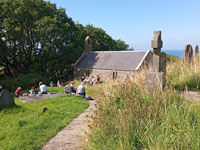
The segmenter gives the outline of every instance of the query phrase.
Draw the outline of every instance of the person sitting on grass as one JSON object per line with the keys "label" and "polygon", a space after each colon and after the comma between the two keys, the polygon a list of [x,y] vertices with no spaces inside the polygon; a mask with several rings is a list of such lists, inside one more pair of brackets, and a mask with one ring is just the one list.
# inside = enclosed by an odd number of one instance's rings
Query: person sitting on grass
{"label": "person sitting on grass", "polygon": [[50,83],[50,87],[54,87],[54,84],[52,80]]}
{"label": "person sitting on grass", "polygon": [[73,81],[69,87],[68,92],[69,90],[69,94],[76,94],[76,89],[74,87],[74,83]]}
{"label": "person sitting on grass", "polygon": [[34,87],[32,87],[30,91],[29,97],[30,96],[36,96],[37,92],[36,88]]}
{"label": "person sitting on grass", "polygon": [[82,82],[86,79],[85,78],[83,75],[81,78],[81,82]]}
{"label": "person sitting on grass", "polygon": [[90,82],[89,77],[86,77],[84,81],[85,85],[86,83],[90,84]]}
{"label": "person sitting on grass", "polygon": [[85,94],[86,92],[85,91],[84,82],[80,82],[82,83],[78,86],[77,91],[78,95],[80,95],[84,98],[85,98]]}
{"label": "person sitting on grass", "polygon": [[93,75],[92,77],[91,86],[95,83],[95,79]]}
{"label": "person sitting on grass", "polygon": [[3,89],[2,85],[1,87],[0,85],[0,94]]}
{"label": "person sitting on grass", "polygon": [[97,74],[96,83],[100,83],[100,76],[98,75]]}
{"label": "person sitting on grass", "polygon": [[19,87],[15,90],[15,96],[18,97],[20,96],[20,90],[23,88]]}
{"label": "person sitting on grass", "polygon": [[47,94],[46,85],[42,83],[44,82],[41,82],[39,83],[40,89],[40,93],[43,94]]}

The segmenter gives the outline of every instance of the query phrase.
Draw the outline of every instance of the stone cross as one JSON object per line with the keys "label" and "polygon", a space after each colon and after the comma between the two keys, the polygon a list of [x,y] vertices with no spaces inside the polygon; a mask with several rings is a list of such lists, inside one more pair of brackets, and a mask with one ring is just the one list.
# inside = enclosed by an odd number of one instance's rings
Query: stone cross
{"label": "stone cross", "polygon": [[154,31],[154,39],[152,41],[152,45],[153,51],[155,55],[160,55],[161,49],[163,45],[163,41],[161,39],[161,31]]}
{"label": "stone cross", "polygon": [[85,51],[87,52],[88,51],[92,51],[92,41],[90,37],[88,35],[85,39]]}
{"label": "stone cross", "polygon": [[191,62],[193,55],[193,50],[192,45],[189,44],[185,46],[184,53],[184,62]]}
{"label": "stone cross", "polygon": [[166,65],[166,55],[165,53],[161,53],[161,49],[163,45],[163,41],[161,39],[161,31],[154,31],[154,39],[152,41],[152,46],[154,55],[153,56],[153,67],[151,72],[147,72],[146,77],[146,89],[149,91],[155,90],[159,90],[162,91],[164,86],[165,81]]}
{"label": "stone cross", "polygon": [[16,104],[14,102],[14,97],[6,90],[2,90],[0,93],[0,111],[3,107],[8,106]]}
{"label": "stone cross", "polygon": [[200,46],[196,45],[195,50],[195,56],[199,56],[199,47]]}

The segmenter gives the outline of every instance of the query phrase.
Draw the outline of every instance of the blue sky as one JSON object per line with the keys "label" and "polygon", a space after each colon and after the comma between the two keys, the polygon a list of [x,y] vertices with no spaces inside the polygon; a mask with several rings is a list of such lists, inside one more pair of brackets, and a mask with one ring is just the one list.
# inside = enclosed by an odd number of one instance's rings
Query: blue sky
{"label": "blue sky", "polygon": [[194,48],[198,43],[200,46],[200,0],[48,0],[52,3],[56,3],[58,8],[61,7],[66,9],[66,14],[70,17],[76,22],[78,22],[84,25],[91,24],[104,30],[114,39],[120,39],[124,41],[128,44],[135,49],[151,49],[151,41],[153,38],[153,30],[162,30],[163,49],[184,49],[185,45],[192,44]]}

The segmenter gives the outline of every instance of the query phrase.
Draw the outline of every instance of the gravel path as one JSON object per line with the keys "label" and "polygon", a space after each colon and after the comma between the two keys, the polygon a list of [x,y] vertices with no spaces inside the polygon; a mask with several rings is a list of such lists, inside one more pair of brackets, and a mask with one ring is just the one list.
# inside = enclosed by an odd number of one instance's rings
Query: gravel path
{"label": "gravel path", "polygon": [[89,123],[94,110],[96,109],[96,100],[92,100],[94,101],[89,101],[89,105],[88,109],[86,109],[84,113],[81,114],[76,118],[62,130],[59,132],[43,146],[42,150],[80,150],[84,148],[81,146],[84,141],[85,133],[88,129],[88,123]]}

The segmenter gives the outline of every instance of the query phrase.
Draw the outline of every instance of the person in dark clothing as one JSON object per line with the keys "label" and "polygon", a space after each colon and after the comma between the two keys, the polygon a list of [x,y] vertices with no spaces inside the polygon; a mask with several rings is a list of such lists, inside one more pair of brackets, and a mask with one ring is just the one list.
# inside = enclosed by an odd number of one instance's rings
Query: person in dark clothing
{"label": "person in dark clothing", "polygon": [[68,89],[70,94],[76,94],[76,89],[74,87],[74,83],[73,81],[69,87],[69,89]]}
{"label": "person in dark clothing", "polygon": [[0,85],[0,94],[3,89],[2,85],[1,87]]}
{"label": "person in dark clothing", "polygon": [[82,82],[86,79],[85,78],[83,75],[81,78],[81,82]]}

